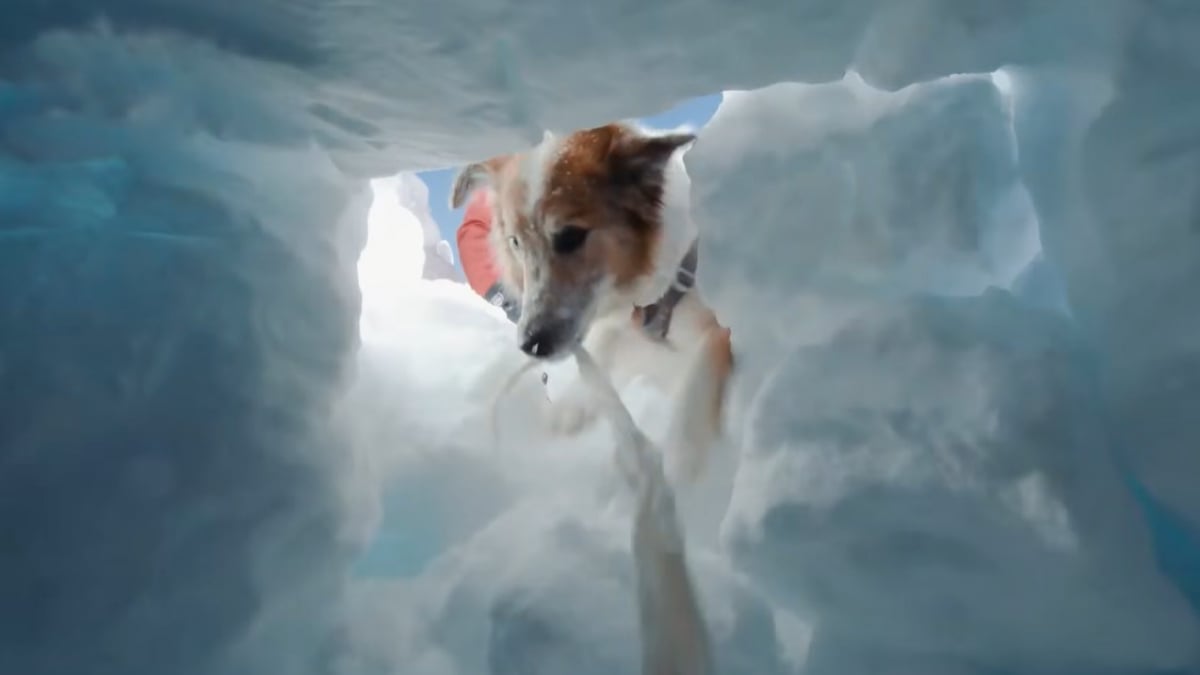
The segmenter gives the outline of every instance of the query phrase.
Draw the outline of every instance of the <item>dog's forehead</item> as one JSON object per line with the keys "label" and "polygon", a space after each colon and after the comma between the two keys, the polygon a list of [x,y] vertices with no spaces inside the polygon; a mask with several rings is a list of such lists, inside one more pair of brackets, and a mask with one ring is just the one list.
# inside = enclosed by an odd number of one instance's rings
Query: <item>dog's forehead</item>
{"label": "dog's forehead", "polygon": [[538,208],[547,187],[547,182],[552,174],[562,149],[562,144],[560,139],[548,133],[543,141],[529,151],[522,154],[519,160],[518,181],[523,184],[524,190],[522,208],[526,214],[532,217]]}
{"label": "dog's forehead", "polygon": [[538,197],[537,206],[545,216],[551,219],[571,218],[579,214],[596,211],[605,196],[602,187],[609,170],[608,157],[614,136],[620,129],[610,126],[574,132],[558,141],[552,153],[545,156],[546,166],[541,193]]}
{"label": "dog's forehead", "polygon": [[507,229],[516,234],[527,236],[546,235],[539,230],[553,227],[555,223],[596,210],[604,198],[601,187],[608,171],[608,157],[614,138],[625,131],[616,124],[574,132],[565,136],[548,135],[537,146],[515,157],[506,167],[498,190]]}

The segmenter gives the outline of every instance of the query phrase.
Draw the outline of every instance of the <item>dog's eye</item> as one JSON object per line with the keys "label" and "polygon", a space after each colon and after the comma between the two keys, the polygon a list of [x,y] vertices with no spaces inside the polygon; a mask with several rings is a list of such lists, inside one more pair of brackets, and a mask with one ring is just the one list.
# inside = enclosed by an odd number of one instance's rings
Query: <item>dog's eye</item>
{"label": "dog's eye", "polygon": [[512,249],[516,250],[520,248],[519,240],[514,236],[510,236],[508,239],[508,243]]}
{"label": "dog's eye", "polygon": [[585,242],[589,233],[588,229],[572,225],[564,226],[554,237],[553,242],[553,247],[556,253],[563,254],[569,254],[579,249]]}

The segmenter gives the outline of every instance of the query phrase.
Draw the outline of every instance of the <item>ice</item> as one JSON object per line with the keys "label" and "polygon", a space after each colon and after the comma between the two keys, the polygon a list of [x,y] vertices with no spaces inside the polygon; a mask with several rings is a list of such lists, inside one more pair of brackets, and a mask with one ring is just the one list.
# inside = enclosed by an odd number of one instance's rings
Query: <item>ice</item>
{"label": "ice", "polygon": [[[627,512],[602,428],[570,443],[546,436],[533,415],[545,393],[532,375],[504,401],[500,441],[489,435],[486,410],[495,383],[519,364],[507,319],[456,281],[414,174],[517,149],[555,130],[660,112],[685,97],[731,92],[687,158],[702,237],[701,288],[733,331],[739,369],[731,402],[732,502],[693,494],[688,524],[695,571],[722,673],[1185,674],[1200,670],[1200,504],[1194,411],[1200,407],[1198,274],[1200,12],[1192,0],[798,0],[792,3],[479,1],[179,0],[93,3],[16,0],[3,7],[0,28],[0,519],[7,551],[0,559],[0,671],[32,675],[270,673],[461,675],[525,672],[631,672],[637,651]],[[636,385],[622,393],[647,428],[661,428],[664,400]],[[572,376],[567,366],[550,369],[550,395]]]}

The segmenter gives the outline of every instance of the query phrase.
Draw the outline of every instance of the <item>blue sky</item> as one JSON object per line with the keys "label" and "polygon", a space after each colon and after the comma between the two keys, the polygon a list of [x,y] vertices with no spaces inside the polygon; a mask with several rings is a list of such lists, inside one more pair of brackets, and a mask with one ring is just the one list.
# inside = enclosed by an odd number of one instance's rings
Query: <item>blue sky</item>
{"label": "blue sky", "polygon": [[[461,221],[463,209],[449,209],[449,199],[450,189],[456,169],[451,169],[422,172],[418,174],[428,186],[430,194],[430,209],[442,236],[454,246],[456,230]],[[668,128],[683,124],[689,124],[698,128],[704,125],[713,115],[721,100],[721,93],[687,100],[673,108],[657,115],[640,118],[642,123],[652,127]],[[458,255],[455,249],[455,262],[458,267]]]}

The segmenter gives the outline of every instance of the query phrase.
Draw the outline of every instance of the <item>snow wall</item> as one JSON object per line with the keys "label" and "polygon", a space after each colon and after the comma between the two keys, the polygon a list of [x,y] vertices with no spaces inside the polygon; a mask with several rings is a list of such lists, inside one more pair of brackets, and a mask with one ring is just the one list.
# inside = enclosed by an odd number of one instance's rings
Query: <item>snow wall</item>
{"label": "snow wall", "polygon": [[[372,177],[455,164],[522,147],[543,133],[654,112],[690,95],[731,92],[686,158],[703,239],[701,286],[733,333],[741,368],[732,396],[729,480],[689,503],[696,571],[723,673],[1170,675],[1200,672],[1200,438],[1193,420],[1200,406],[1200,7],[1188,0],[665,2],[334,3],[311,0],[56,2],[13,0],[0,12],[0,532],[0,672],[26,675],[244,673],[622,673],[636,663],[631,567],[602,433],[561,444],[521,417],[541,393],[535,382],[509,401],[503,447],[490,446],[481,414],[488,383],[516,362],[508,325],[455,282],[419,280],[365,254]],[[410,238],[367,249],[427,265]],[[622,392],[651,425],[663,403],[642,390]],[[420,232],[420,206],[396,201],[392,220]]]}

